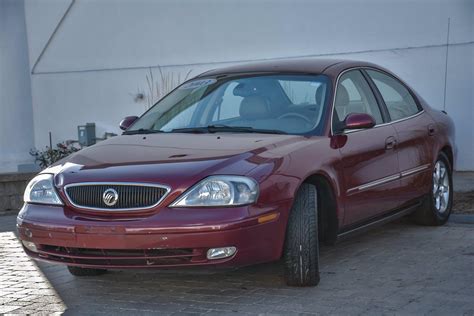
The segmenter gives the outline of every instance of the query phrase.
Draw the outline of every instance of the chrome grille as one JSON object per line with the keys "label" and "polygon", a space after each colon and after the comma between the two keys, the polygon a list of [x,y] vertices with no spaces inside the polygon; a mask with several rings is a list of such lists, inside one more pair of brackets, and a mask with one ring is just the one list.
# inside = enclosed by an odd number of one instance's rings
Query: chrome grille
{"label": "chrome grille", "polygon": [[[79,208],[95,210],[120,211],[124,210],[138,210],[151,208],[159,204],[169,191],[169,188],[163,185],[144,184],[132,183],[79,183],[65,186],[65,192],[71,204]],[[115,205],[110,206],[104,202],[103,194],[107,189],[114,189],[118,194],[118,198]]]}

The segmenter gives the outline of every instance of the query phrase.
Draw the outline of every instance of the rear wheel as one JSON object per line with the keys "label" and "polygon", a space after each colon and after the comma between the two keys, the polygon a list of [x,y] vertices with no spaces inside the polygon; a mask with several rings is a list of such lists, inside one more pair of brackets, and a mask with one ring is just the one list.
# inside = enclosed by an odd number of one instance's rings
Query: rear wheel
{"label": "rear wheel", "polygon": [[72,266],[69,266],[67,267],[70,273],[75,276],[94,276],[101,275],[107,272],[107,270],[103,269],[98,269],[84,268]]}
{"label": "rear wheel", "polygon": [[448,158],[444,153],[440,153],[433,169],[431,191],[430,189],[429,198],[424,204],[420,210],[415,213],[415,218],[416,222],[423,225],[438,226],[445,224],[449,218],[451,212],[453,195],[452,174],[452,170]]}
{"label": "rear wheel", "polygon": [[293,286],[314,286],[318,284],[320,279],[319,270],[319,252],[318,229],[317,198],[317,194],[315,186],[308,184],[303,184],[300,188],[295,199],[289,218],[284,249],[284,265],[286,284]]}

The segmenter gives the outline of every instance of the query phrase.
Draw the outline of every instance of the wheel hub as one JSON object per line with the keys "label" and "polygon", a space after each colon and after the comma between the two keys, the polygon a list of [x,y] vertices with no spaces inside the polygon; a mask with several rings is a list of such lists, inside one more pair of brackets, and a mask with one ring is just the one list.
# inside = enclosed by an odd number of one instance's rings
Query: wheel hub
{"label": "wheel hub", "polygon": [[447,211],[450,195],[450,186],[448,173],[446,165],[443,161],[437,161],[433,173],[433,191],[434,205],[436,209],[439,213],[443,213]]}

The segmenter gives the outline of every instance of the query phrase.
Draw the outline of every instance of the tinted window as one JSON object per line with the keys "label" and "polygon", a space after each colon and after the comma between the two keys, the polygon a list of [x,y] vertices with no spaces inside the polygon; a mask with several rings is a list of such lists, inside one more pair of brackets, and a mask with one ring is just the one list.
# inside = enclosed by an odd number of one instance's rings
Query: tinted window
{"label": "tinted window", "polygon": [[339,81],[336,93],[336,97],[333,120],[333,125],[335,130],[340,130],[342,123],[348,114],[353,113],[365,113],[371,115],[375,120],[377,124],[383,123],[383,120],[380,109],[367,81],[359,70],[353,70],[342,75]]}
{"label": "tinted window", "polygon": [[416,114],[419,110],[417,105],[411,94],[404,85],[394,78],[390,76],[377,71],[369,70],[367,72],[374,82],[381,94],[388,109],[392,121],[404,118]]}

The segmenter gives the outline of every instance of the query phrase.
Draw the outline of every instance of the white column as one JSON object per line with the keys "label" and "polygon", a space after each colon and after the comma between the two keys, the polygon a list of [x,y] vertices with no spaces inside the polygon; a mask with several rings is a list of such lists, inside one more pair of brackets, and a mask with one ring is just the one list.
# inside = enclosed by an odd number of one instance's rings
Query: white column
{"label": "white column", "polygon": [[0,0],[0,173],[18,171],[18,165],[31,164],[33,160],[29,153],[30,149],[34,147],[31,87],[28,54],[28,50],[25,20],[24,4],[23,0]]}

